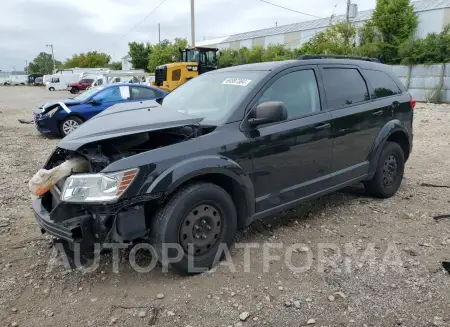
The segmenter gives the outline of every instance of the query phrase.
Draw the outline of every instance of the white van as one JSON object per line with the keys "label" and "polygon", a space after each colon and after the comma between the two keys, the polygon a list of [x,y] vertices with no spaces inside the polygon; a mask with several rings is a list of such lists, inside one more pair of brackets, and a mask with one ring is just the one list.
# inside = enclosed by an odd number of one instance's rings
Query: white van
{"label": "white van", "polygon": [[80,80],[81,76],[81,74],[54,74],[52,77],[50,82],[45,83],[46,87],[49,91],[54,91],[67,90],[70,83],[74,83]]}
{"label": "white van", "polygon": [[5,83],[5,85],[26,85],[28,80],[28,75],[10,75],[7,79]]}
{"label": "white van", "polygon": [[44,75],[43,78],[43,84],[46,85],[46,83],[51,81],[52,77],[52,75]]}
{"label": "white van", "polygon": [[146,84],[146,79],[150,75],[143,70],[132,70],[128,71],[112,71],[103,73],[98,75],[94,82],[92,83],[91,88],[97,86],[106,84],[119,83]]}

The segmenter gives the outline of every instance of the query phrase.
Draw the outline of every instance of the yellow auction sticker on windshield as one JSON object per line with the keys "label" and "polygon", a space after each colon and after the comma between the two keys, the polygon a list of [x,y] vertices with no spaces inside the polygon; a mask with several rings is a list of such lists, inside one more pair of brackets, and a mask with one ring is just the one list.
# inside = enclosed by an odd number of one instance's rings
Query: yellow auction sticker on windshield
{"label": "yellow auction sticker on windshield", "polygon": [[251,81],[252,80],[240,78],[226,78],[222,83],[222,84],[227,85],[247,86]]}

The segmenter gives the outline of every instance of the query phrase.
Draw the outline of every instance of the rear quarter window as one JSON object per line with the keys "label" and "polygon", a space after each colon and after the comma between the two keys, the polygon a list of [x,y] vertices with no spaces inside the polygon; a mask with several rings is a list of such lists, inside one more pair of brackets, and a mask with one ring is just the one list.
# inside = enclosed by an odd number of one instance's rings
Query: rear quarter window
{"label": "rear quarter window", "polygon": [[402,93],[399,87],[393,79],[386,73],[382,71],[364,69],[363,71],[369,82],[373,88],[371,94],[373,98],[381,98],[395,95]]}

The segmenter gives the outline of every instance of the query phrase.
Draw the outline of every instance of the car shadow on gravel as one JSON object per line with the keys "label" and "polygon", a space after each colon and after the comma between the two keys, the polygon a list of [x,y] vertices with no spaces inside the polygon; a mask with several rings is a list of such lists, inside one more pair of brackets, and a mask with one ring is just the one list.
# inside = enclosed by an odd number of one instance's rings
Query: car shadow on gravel
{"label": "car shadow on gravel", "polygon": [[320,220],[320,218],[326,215],[326,208],[337,207],[347,205],[353,201],[360,200],[357,204],[362,204],[376,201],[374,198],[367,195],[362,184],[358,184],[343,189],[339,191],[320,197],[306,202],[293,209],[285,211],[278,215],[253,222],[246,230],[240,233],[246,235],[239,235],[241,240],[251,238],[259,234],[262,234],[266,236],[272,236],[275,231],[282,227],[291,227],[301,222],[305,224],[313,220]]}
{"label": "car shadow on gravel", "polygon": [[[337,192],[308,201],[299,206],[294,209],[286,211],[276,216],[256,221],[244,230],[238,232],[236,239],[237,242],[251,242],[261,236],[270,237],[279,229],[285,227],[290,227],[294,228],[300,223],[305,225],[314,220],[319,220],[324,218],[328,208],[335,208],[351,204],[357,205],[375,202],[378,200],[365,195],[363,185],[355,185],[341,190]],[[142,274],[135,270],[129,260],[130,254],[130,249],[119,250],[119,264],[120,275],[131,277]],[[99,272],[109,271],[113,271],[113,255],[111,251],[106,251],[101,254],[99,267],[91,273],[91,277],[100,276]],[[147,267],[152,264],[153,257],[148,251],[140,250],[136,253],[135,264],[140,267]],[[173,278],[183,278],[170,270],[164,273],[160,264],[157,264],[155,268],[147,273],[153,278],[166,277]],[[231,249],[232,255],[234,251]]]}

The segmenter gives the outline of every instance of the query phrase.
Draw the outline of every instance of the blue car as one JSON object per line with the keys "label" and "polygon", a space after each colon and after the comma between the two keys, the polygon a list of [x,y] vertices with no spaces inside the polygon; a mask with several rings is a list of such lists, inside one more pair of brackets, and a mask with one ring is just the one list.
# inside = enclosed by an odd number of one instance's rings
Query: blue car
{"label": "blue car", "polygon": [[119,103],[150,100],[156,100],[164,98],[168,93],[165,91],[145,85],[133,84],[113,84],[99,86],[89,89],[73,98],[47,103],[38,107],[34,112],[34,122],[37,130],[43,134],[62,136],[66,136],[81,125],[84,122],[111,106]]}

